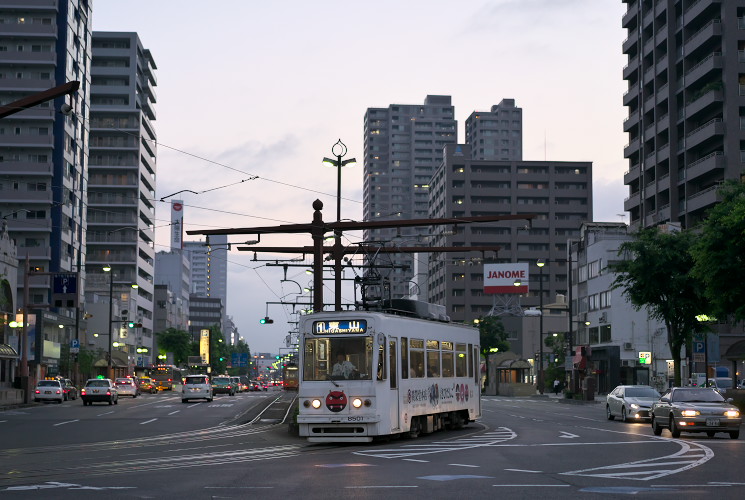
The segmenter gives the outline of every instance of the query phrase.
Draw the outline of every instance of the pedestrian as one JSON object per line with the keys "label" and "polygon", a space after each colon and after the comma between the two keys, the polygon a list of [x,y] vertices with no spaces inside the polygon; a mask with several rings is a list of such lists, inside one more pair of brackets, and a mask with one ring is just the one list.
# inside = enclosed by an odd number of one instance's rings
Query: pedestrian
{"label": "pedestrian", "polygon": [[560,391],[561,383],[558,379],[555,379],[553,385],[553,391],[555,395],[558,395],[559,391]]}

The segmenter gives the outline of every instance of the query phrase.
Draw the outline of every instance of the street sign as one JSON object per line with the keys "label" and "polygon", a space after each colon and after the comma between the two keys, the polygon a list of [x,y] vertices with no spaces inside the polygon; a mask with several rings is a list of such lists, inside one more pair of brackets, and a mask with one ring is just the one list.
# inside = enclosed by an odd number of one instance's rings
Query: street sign
{"label": "street sign", "polygon": [[79,340],[75,339],[72,339],[70,343],[70,353],[79,353],[80,344]]}
{"label": "street sign", "polygon": [[52,302],[55,307],[77,307],[78,303],[78,278],[77,273],[62,273],[53,275],[53,285]]}

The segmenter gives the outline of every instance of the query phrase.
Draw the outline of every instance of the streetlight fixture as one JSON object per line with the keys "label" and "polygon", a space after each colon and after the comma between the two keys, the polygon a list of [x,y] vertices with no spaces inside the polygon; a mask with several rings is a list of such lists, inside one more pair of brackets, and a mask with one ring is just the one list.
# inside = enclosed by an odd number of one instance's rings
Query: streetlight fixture
{"label": "streetlight fixture", "polygon": [[[356,159],[352,158],[342,160],[348,151],[346,145],[339,139],[332,148],[332,153],[336,158],[336,160],[324,157],[322,162],[325,166],[337,167],[337,222],[341,222],[341,175],[342,167],[352,165],[356,163]],[[335,228],[334,233],[334,243],[333,247],[335,282],[335,311],[341,311],[341,285],[342,263],[343,251],[341,241],[341,230]],[[322,277],[315,277],[316,281],[316,287],[322,286]]]}
{"label": "streetlight fixture", "polygon": [[536,264],[539,268],[539,309],[541,313],[539,320],[539,336],[540,358],[539,381],[539,390],[540,394],[544,394],[544,361],[543,338],[544,329],[543,328],[543,268],[545,265],[545,259],[538,259]]}

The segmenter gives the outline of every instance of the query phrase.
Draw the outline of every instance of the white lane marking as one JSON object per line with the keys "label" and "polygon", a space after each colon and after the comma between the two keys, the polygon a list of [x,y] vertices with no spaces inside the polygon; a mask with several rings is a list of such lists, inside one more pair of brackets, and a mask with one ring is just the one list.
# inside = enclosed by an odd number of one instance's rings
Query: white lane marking
{"label": "white lane marking", "polygon": [[568,438],[570,439],[579,437],[579,435],[573,434],[565,431],[561,431],[561,435],[558,437],[563,438]]}
{"label": "white lane marking", "polygon": [[275,487],[271,486],[206,486],[203,488],[208,489],[272,489]]}
{"label": "white lane marking", "polygon": [[419,486],[413,485],[404,485],[400,486],[394,485],[390,486],[380,485],[372,485],[370,486],[346,486],[345,489],[369,489],[402,488],[416,488]]}
{"label": "white lane marking", "polygon": [[506,471],[516,472],[535,473],[543,473],[543,471],[529,470],[516,469],[512,469],[508,468],[509,469],[503,469]]}
{"label": "white lane marking", "polygon": [[53,424],[53,426],[58,426],[79,421],[79,419],[75,419],[75,420],[61,422],[59,423]]}
{"label": "white lane marking", "polygon": [[494,487],[553,487],[568,487],[571,485],[563,484],[495,484]]}
{"label": "white lane marking", "polygon": [[198,403],[191,405],[189,405],[185,408],[190,408],[198,406],[204,403],[205,402],[198,402]]}
{"label": "white lane marking", "polygon": [[404,459],[402,460],[408,461],[424,463],[429,463],[429,461],[428,460],[410,459]]}
{"label": "white lane marking", "polygon": [[447,464],[450,466],[469,467],[475,468],[479,468],[481,466],[476,465],[462,464],[453,463],[451,464]]}
{"label": "white lane marking", "polygon": [[140,422],[140,426],[141,425],[147,424],[153,422],[157,420],[157,418],[155,418],[142,422]]}
{"label": "white lane marking", "polygon": [[97,415],[98,416],[100,417],[101,416],[114,413],[114,411],[111,411],[107,412]]}
{"label": "white lane marking", "polygon": [[180,410],[176,410],[168,414],[168,416],[173,415],[179,412],[180,412]]}
{"label": "white lane marking", "polygon": [[0,423],[4,423],[8,421],[7,420],[4,420],[0,421]]}

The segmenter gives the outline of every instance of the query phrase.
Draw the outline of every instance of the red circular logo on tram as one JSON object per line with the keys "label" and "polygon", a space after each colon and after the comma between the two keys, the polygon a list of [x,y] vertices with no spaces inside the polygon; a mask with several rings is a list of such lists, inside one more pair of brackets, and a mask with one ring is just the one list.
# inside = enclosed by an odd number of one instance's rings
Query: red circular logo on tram
{"label": "red circular logo on tram", "polygon": [[332,391],[327,395],[326,400],[326,405],[329,410],[333,412],[340,412],[346,407],[347,403],[347,396],[343,392],[339,391]]}

